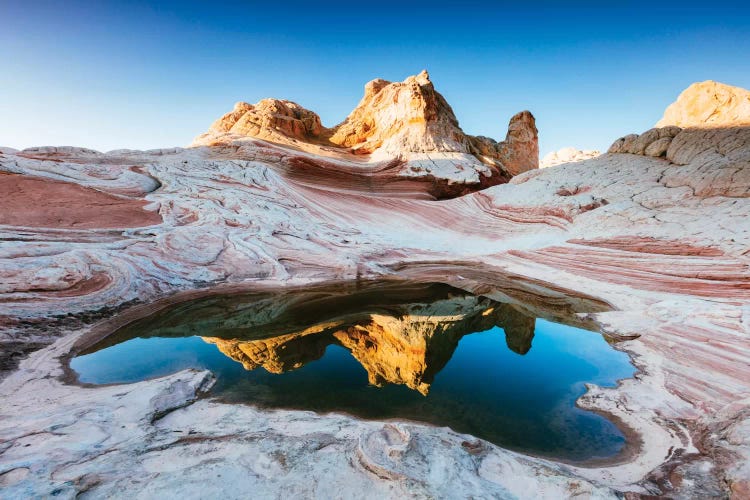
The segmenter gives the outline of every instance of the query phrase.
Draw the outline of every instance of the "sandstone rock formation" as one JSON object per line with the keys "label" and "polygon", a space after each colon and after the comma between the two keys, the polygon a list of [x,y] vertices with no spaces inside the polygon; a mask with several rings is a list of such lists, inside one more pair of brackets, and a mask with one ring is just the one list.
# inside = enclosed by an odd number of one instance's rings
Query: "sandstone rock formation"
{"label": "sandstone rock formation", "polygon": [[[389,496],[446,497],[461,489],[469,495],[560,497],[661,495],[678,498],[739,496],[750,490],[746,467],[750,451],[750,283],[748,214],[750,210],[750,131],[739,122],[702,128],[662,127],[618,140],[611,153],[590,160],[519,174],[507,183],[445,201],[428,200],[414,189],[380,189],[380,177],[343,175],[335,185],[320,169],[395,169],[403,166],[363,163],[352,155],[301,152],[299,147],[246,138],[214,147],[101,153],[74,147],[0,151],[0,171],[47,184],[52,195],[62,181],[127,201],[119,208],[157,213],[161,220],[137,219],[131,225],[92,215],[87,224],[51,227],[8,218],[0,226],[0,364],[43,346],[0,382],[0,483],[6,496],[117,496],[137,488],[150,496],[192,492],[197,484],[218,496],[298,490],[304,496],[351,496],[362,491]],[[614,388],[589,387],[578,405],[616,416],[638,445],[619,463],[576,467],[527,457],[442,429],[413,424],[364,422],[339,415],[265,411],[196,398],[212,382],[208,373],[185,372],[128,386],[84,388],[61,381],[66,359],[81,338],[102,332],[93,323],[127,307],[114,320],[128,322],[130,311],[153,312],[181,292],[188,297],[208,287],[274,289],[331,281],[393,276],[441,282],[494,300],[512,303],[543,301],[552,312],[574,314],[577,296],[608,306],[575,317],[595,322],[620,349],[633,354],[640,373]],[[289,131],[312,130],[294,110]],[[261,308],[246,317],[265,315],[274,323],[274,308]],[[0,213],[9,213],[11,198],[0,197]]]}
{"label": "sandstone rock formation", "polygon": [[243,102],[236,103],[233,110],[215,121],[209,129],[209,133],[220,135],[224,133],[229,133],[244,136],[256,137],[274,142],[284,143],[289,138],[308,142],[313,141],[320,137],[324,130],[318,115],[291,101],[272,99],[264,99],[254,105]]}
{"label": "sandstone rock formation", "polygon": [[139,227],[161,224],[162,219],[154,209],[146,210],[147,202],[117,196],[73,183],[32,178],[23,175],[0,172],[0,195],[4,200],[4,209],[0,214],[0,225],[57,228],[116,228]]}
{"label": "sandstone rock formation", "polygon": [[364,96],[358,105],[342,123],[334,127],[330,140],[335,144],[350,148],[353,152],[368,154],[377,152],[380,156],[395,157],[405,153],[446,152],[468,152],[466,139],[451,108],[442,95],[436,91],[425,70],[418,75],[409,77],[402,82],[393,83],[378,78],[366,84]]}
{"label": "sandstone rock formation", "polygon": [[[607,153],[627,153],[667,159],[673,167],[665,171],[662,181],[667,188],[687,187],[693,190],[694,196],[701,198],[715,196],[748,197],[747,187],[750,183],[750,125],[718,128],[693,128],[683,129],[673,126],[652,129],[642,134],[632,134],[616,140]],[[693,164],[693,169],[676,168]]]}
{"label": "sandstone rock formation", "polygon": [[401,159],[409,166],[400,174],[405,177],[428,177],[456,179],[455,169],[476,173],[462,182],[483,187],[507,181],[510,177],[538,167],[538,140],[534,117],[526,110],[511,118],[506,139],[500,142],[484,137],[469,136],[462,131],[452,109],[442,95],[436,91],[427,71],[398,82],[376,79],[366,84],[363,99],[343,122],[330,129],[323,127],[318,115],[290,101],[265,99],[254,105],[243,102],[237,103],[232,111],[219,118],[206,133],[196,138],[192,146],[217,146],[231,144],[243,138],[257,138],[280,144],[291,145],[319,154],[345,154],[364,155],[373,162]]}
{"label": "sandstone rock formation", "polygon": [[668,106],[662,118],[655,126],[660,128],[671,126],[675,126],[683,128],[696,127],[718,127],[750,125],[750,91],[718,82],[709,80],[692,84],[680,94],[677,100]]}
{"label": "sandstone rock formation", "polygon": [[653,128],[641,134],[630,134],[616,140],[608,149],[608,153],[626,153],[643,155],[655,157],[665,157],[673,139],[683,130],[675,126],[668,126],[663,128]]}
{"label": "sandstone rock formation", "polygon": [[528,111],[522,111],[511,118],[505,140],[500,142],[481,136],[474,137],[468,136],[471,147],[471,152],[483,162],[500,168],[512,176],[534,169],[538,168],[539,149],[538,144],[538,133],[533,115]]}
{"label": "sandstone rock formation", "polygon": [[576,162],[590,159],[598,157],[601,153],[595,150],[579,150],[572,147],[566,147],[557,151],[551,152],[544,156],[540,162],[539,168],[545,168],[558,165],[565,163]]}
{"label": "sandstone rock formation", "polygon": [[[750,91],[712,81],[706,81],[693,84],[681,93],[677,100],[668,107],[663,117],[655,127],[641,134],[630,134],[615,141],[609,149],[607,153],[626,153],[657,157],[665,157],[672,163],[683,165],[695,160],[697,156],[704,155],[707,161],[713,164],[717,162],[744,165],[746,160],[737,156],[737,150],[745,150],[744,145],[747,138],[747,129],[750,125]],[[725,156],[729,154],[733,156],[732,161],[725,161],[714,154]],[[695,128],[705,130],[682,130]]]}

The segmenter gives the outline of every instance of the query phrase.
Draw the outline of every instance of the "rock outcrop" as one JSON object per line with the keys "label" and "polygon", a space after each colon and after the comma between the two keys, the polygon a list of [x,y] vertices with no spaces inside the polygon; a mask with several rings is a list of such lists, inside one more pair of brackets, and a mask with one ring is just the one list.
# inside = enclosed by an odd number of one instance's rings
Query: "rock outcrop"
{"label": "rock outcrop", "polygon": [[662,119],[651,129],[641,134],[630,134],[616,140],[609,149],[607,153],[626,153],[665,158],[678,165],[684,165],[692,161],[697,155],[704,155],[706,160],[711,163],[727,163],[722,158],[732,155],[730,163],[746,165],[746,158],[739,159],[735,153],[739,149],[744,150],[750,123],[750,91],[713,81],[706,81],[693,84],[681,93],[677,100],[667,108]]}
{"label": "rock outcrop", "polygon": [[607,152],[610,153],[625,153],[636,154],[654,157],[662,157],[666,156],[673,139],[683,130],[676,126],[668,126],[661,128],[653,128],[641,134],[630,134],[616,140],[610,147]]}
{"label": "rock outcrop", "polygon": [[363,98],[358,105],[343,122],[336,126],[330,139],[332,143],[349,148],[355,153],[370,154],[377,152],[379,156],[396,157],[404,153],[447,152],[468,153],[467,137],[462,132],[452,109],[442,95],[437,92],[426,71],[409,77],[402,82],[389,82],[378,78],[366,84]]}
{"label": "rock outcrop", "polygon": [[709,80],[707,81],[694,83],[681,93],[676,101],[668,106],[661,120],[657,122],[656,127],[676,126],[681,128],[698,127],[721,127],[745,125],[750,125],[750,91],[741,88]]}
{"label": "rock outcrop", "polygon": [[471,152],[483,162],[500,168],[512,176],[534,169],[538,168],[539,149],[538,144],[538,133],[535,123],[535,117],[528,111],[522,111],[513,116],[509,123],[508,132],[504,141],[497,142],[490,138],[481,136],[468,136],[471,147]]}
{"label": "rock outcrop", "polygon": [[234,109],[214,122],[209,129],[209,134],[215,134],[220,135],[226,133],[260,138],[273,142],[285,143],[290,139],[310,142],[319,139],[324,131],[319,116],[312,112],[291,101],[274,99],[264,99],[254,105],[244,102],[235,103]]}
{"label": "rock outcrop", "polygon": [[[452,171],[456,169],[482,174],[478,179],[475,174],[462,181],[481,187],[505,182],[513,176],[538,167],[538,134],[533,115],[527,111],[520,112],[511,118],[505,140],[499,142],[486,137],[475,137],[463,133],[452,109],[445,99],[435,88],[427,71],[398,82],[375,79],[366,84],[362,100],[343,122],[331,128],[324,128],[318,115],[291,101],[265,99],[254,105],[243,102],[237,103],[233,110],[216,121],[207,132],[194,140],[192,146],[218,146],[231,144],[246,138],[256,138],[280,144],[290,145],[319,154],[354,154],[375,162],[400,159],[409,166],[400,174],[404,177],[430,177],[460,180]],[[493,178],[489,182],[480,178]]]}
{"label": "rock outcrop", "polygon": [[701,198],[716,196],[745,197],[750,196],[750,131],[750,126],[681,129],[675,126],[660,128],[654,128],[640,135],[632,134],[619,139],[610,147],[608,153],[626,153],[666,159],[673,167],[693,165],[691,169],[672,168],[665,171],[662,181],[666,187],[688,187],[693,190],[694,196]]}
{"label": "rock outcrop", "polygon": [[559,150],[551,152],[545,155],[540,162],[539,168],[545,168],[562,164],[586,160],[598,157],[601,153],[596,150],[581,150],[571,147],[567,147]]}

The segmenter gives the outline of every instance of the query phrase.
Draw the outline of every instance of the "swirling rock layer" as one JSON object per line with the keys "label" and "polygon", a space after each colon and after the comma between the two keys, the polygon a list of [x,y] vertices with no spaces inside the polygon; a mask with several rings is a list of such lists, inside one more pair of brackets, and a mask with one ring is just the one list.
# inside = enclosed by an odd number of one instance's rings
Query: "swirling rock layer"
{"label": "swirling rock layer", "polygon": [[0,225],[42,228],[80,229],[139,227],[160,224],[162,220],[155,208],[149,211],[145,210],[147,202],[114,195],[72,183],[66,182],[37,179],[15,174],[0,173],[0,195],[4,200],[3,211],[0,215]]}
{"label": "swirling rock layer", "polygon": [[[623,492],[667,494],[673,496],[740,496],[749,489],[747,464],[750,453],[750,226],[750,133],[747,127],[656,130],[621,141],[616,152],[546,170],[531,170],[483,191],[438,201],[419,182],[448,170],[437,161],[415,181],[406,175],[420,152],[373,164],[333,151],[314,154],[297,146],[247,138],[211,147],[102,153],[78,148],[1,149],[0,171],[55,196],[74,190],[87,200],[107,200],[84,221],[49,227],[31,217],[3,219],[0,229],[0,335],[4,363],[15,363],[27,349],[56,343],[33,354],[0,383],[0,485],[12,496],[90,493],[113,496],[140,486],[155,495],[199,487],[224,495],[244,486],[256,492],[289,490],[312,496],[366,491],[375,496],[446,496],[458,489],[478,496],[524,494],[613,496]],[[210,382],[206,374],[184,373],[127,387],[80,388],[60,382],[61,360],[97,319],[137,301],[148,309],[172,294],[221,285],[265,287],[391,275],[439,282],[509,303],[514,296],[533,297],[570,314],[571,304],[583,297],[610,305],[586,316],[633,355],[642,373],[613,389],[591,388],[578,404],[614,415],[641,445],[620,463],[586,468],[565,466],[517,455],[448,431],[416,425],[365,423],[345,417],[294,412],[264,412],[195,398]],[[439,153],[457,157],[448,174],[480,184],[481,171],[462,169],[465,158],[490,169],[468,152]],[[317,128],[289,105],[290,134],[310,134]],[[0,198],[0,214],[16,213],[17,193]],[[518,119],[524,125],[512,140],[534,145],[527,118]],[[373,362],[373,372],[390,377],[386,364]],[[333,167],[348,175],[327,175]]]}

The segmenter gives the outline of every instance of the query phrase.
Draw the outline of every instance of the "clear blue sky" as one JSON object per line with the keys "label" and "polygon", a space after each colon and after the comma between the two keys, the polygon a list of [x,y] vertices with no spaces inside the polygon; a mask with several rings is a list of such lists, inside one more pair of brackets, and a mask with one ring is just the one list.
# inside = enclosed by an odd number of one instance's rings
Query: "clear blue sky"
{"label": "clear blue sky", "polygon": [[708,2],[693,6],[688,2],[538,2],[531,6],[519,0],[505,6],[498,2],[358,2],[273,1],[259,2],[141,2],[0,0],[0,145],[22,148],[37,145],[79,145],[104,150],[127,147],[140,149],[185,145],[238,100],[253,102],[265,97],[289,98],[319,113],[328,127],[341,121],[360,99],[365,81],[378,77],[396,81],[427,68],[438,90],[449,100],[465,132],[503,138],[510,115],[527,108],[537,116],[542,154],[569,145],[584,148],[605,148],[620,135],[646,130],[659,119],[664,109],[691,82],[712,79],[750,89],[750,9],[744,3]]}

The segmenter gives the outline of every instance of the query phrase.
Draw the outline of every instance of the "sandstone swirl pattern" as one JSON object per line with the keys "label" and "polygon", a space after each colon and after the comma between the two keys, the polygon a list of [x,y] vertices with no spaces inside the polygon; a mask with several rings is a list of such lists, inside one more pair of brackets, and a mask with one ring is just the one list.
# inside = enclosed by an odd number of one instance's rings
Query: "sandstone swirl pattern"
{"label": "sandstone swirl pattern", "polygon": [[[238,106],[187,149],[99,152],[78,148],[0,149],[0,179],[18,179],[61,207],[58,222],[34,205],[20,206],[13,196],[13,216],[0,220],[0,333],[4,368],[11,370],[31,347],[43,347],[0,383],[0,482],[10,495],[115,494],[138,487],[147,494],[188,492],[200,486],[210,495],[288,491],[312,497],[367,492],[375,496],[471,494],[610,497],[623,492],[744,496],[750,489],[750,253],[750,130],[743,123],[683,129],[672,124],[618,140],[607,155],[537,171],[536,129],[530,113],[517,114],[503,143],[464,135],[424,73],[400,83],[371,82],[359,107],[335,130],[325,130],[313,114],[285,100]],[[448,431],[413,424],[362,422],[348,417],[297,412],[269,412],[195,399],[212,382],[209,373],[186,372],[129,386],[85,389],[60,382],[60,361],[96,319],[134,303],[149,304],[172,294],[221,285],[266,287],[393,275],[447,283],[498,300],[515,294],[543,296],[546,303],[566,304],[567,297],[585,294],[612,307],[587,317],[634,356],[642,373],[614,389],[591,388],[579,403],[617,416],[635,436],[649,436],[623,463],[591,467],[574,467],[526,457]],[[84,221],[80,213],[91,203],[96,203]]]}

